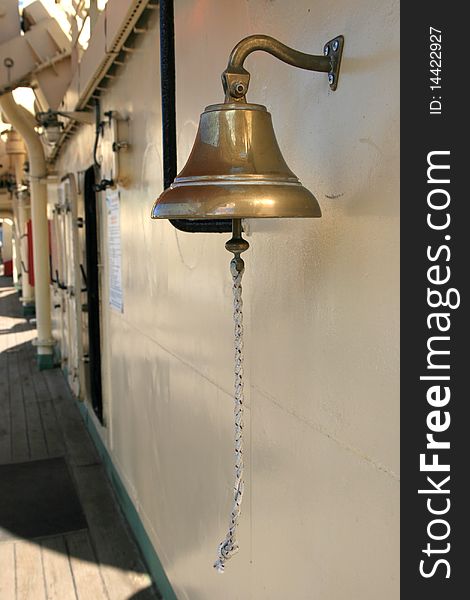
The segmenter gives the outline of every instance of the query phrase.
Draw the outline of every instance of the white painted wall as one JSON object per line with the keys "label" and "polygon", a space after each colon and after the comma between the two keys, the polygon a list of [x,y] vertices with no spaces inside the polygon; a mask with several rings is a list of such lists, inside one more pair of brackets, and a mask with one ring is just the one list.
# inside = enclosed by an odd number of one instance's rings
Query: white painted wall
{"label": "white painted wall", "polygon": [[[162,188],[158,37],[156,18],[102,101],[103,110],[113,109],[130,116],[130,152],[124,164],[134,179],[122,196],[124,314],[107,308],[107,273],[103,273],[105,404],[108,427],[101,432],[179,598],[191,600],[311,600],[394,600],[398,597],[399,465],[398,358],[399,280],[398,67],[399,49],[398,2],[373,0],[318,2],[302,0],[292,3],[276,1],[176,0],[178,152],[181,167],[188,156],[203,106],[223,99],[220,78],[232,46],[249,33],[267,33],[303,51],[320,53],[324,42],[342,32],[346,38],[339,91],[330,93],[325,76],[296,70],[257,52],[245,64],[253,75],[248,100],[269,106],[279,143],[289,166],[321,202],[322,220],[251,220],[244,289],[246,336],[246,446],[247,484],[240,531],[240,552],[221,577],[212,569],[218,543],[225,534],[231,500],[233,447],[231,283],[224,235],[182,234],[167,223],[149,220],[151,204]],[[59,173],[83,170],[91,164],[93,128],[84,126],[62,153]],[[101,233],[106,236],[104,198]]]}

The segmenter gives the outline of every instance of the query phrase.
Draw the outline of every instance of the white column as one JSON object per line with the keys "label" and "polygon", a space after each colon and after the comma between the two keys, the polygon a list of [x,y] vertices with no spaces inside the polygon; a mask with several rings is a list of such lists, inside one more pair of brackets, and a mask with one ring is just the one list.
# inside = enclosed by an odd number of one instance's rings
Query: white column
{"label": "white column", "polygon": [[21,136],[26,146],[29,159],[32,227],[33,231],[33,247],[35,282],[35,296],[37,329],[38,333],[37,346],[37,355],[39,368],[49,368],[53,366],[53,343],[51,327],[49,251],[47,211],[47,190],[45,180],[47,172],[44,150],[34,126],[33,117],[22,107],[17,105],[11,93],[8,93],[0,97],[0,104],[8,120]]}
{"label": "white column", "polygon": [[15,229],[17,230],[16,245],[16,250],[18,257],[19,269],[21,273],[22,301],[23,306],[26,311],[34,305],[34,288],[29,284],[28,265],[28,243],[26,235],[27,225],[29,218],[29,196],[27,190],[22,190],[23,170],[25,159],[25,152],[22,140],[16,138],[17,132],[12,129],[9,133],[6,147],[7,153],[11,158],[12,164],[14,170],[16,183],[16,197],[13,202],[15,218]]}

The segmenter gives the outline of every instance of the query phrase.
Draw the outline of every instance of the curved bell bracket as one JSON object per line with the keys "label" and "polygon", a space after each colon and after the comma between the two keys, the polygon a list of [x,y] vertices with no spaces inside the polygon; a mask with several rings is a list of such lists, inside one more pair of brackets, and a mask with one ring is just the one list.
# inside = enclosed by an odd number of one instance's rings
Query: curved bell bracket
{"label": "curved bell bracket", "polygon": [[264,51],[274,56],[280,60],[295,67],[318,72],[324,72],[328,74],[328,81],[332,92],[337,89],[339,74],[344,43],[344,38],[341,34],[324,44],[323,55],[313,55],[300,52],[285,45],[274,38],[264,35],[252,35],[240,41],[231,52],[227,68],[222,75],[226,103],[239,102],[246,102],[246,95],[249,84],[250,75],[243,66],[245,60],[253,51]]}

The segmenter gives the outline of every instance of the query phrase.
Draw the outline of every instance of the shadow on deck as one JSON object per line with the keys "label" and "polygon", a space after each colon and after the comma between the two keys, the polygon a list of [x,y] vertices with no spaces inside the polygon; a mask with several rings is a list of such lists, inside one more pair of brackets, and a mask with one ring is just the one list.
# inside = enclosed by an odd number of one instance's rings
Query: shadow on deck
{"label": "shadow on deck", "polygon": [[[5,490],[2,480],[2,465],[18,465],[27,470],[31,463],[55,465],[63,464],[59,457],[64,459],[73,490],[78,496],[82,521],[76,519],[71,529],[64,523],[59,534],[35,537],[26,535],[22,515],[12,516],[12,507],[4,508],[4,519],[8,527],[2,521],[2,502],[0,497],[0,599],[5,600],[102,600],[143,600],[159,598],[109,484],[99,457],[84,425],[61,371],[57,369],[39,372],[35,365],[35,351],[30,342],[36,335],[35,328],[20,315],[21,306],[10,278],[0,277],[0,496]],[[57,480],[50,475],[47,492],[59,498],[64,497],[66,485],[53,483]],[[15,471],[14,467],[3,468],[4,475]]]}

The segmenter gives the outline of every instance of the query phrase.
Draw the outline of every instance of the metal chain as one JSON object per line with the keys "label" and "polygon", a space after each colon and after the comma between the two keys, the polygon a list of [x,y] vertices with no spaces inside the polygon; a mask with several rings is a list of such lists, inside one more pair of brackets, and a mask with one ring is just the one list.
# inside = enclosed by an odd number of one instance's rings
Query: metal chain
{"label": "metal chain", "polygon": [[244,271],[244,262],[238,254],[231,260],[230,267],[233,280],[233,308],[235,356],[234,403],[235,425],[235,471],[234,496],[229,528],[226,536],[219,546],[218,551],[218,557],[214,565],[218,572],[223,573],[226,561],[236,554],[239,548],[236,538],[236,532],[241,511],[241,506],[244,488],[243,471],[244,466],[243,459],[243,415],[244,401],[243,378],[243,336],[242,289],[241,282]]}

